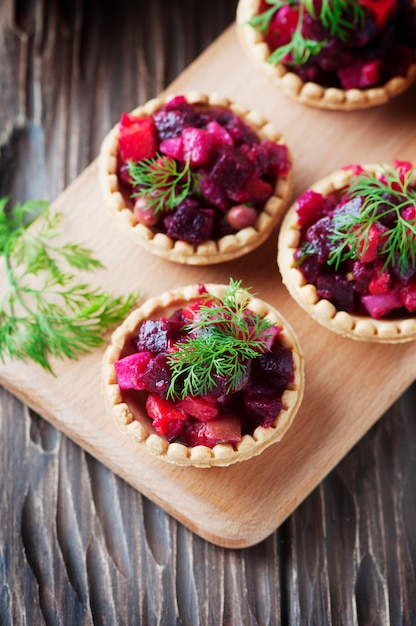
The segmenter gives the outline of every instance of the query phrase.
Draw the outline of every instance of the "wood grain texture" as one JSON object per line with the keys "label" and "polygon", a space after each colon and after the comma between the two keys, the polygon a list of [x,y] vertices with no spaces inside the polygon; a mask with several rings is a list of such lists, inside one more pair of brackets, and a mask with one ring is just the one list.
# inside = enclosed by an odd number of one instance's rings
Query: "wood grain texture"
{"label": "wood grain texture", "polygon": [[[415,421],[416,392],[414,384],[277,531],[259,544],[246,550],[228,550],[209,544],[185,528],[9,394],[0,388],[0,624],[358,624],[413,624],[416,618],[416,555],[415,514],[416,444]],[[4,2],[0,3],[0,131],[1,135],[0,192],[18,200],[42,195],[53,200],[96,156],[102,135],[120,112],[148,99],[166,85],[232,20],[235,2],[211,2],[209,6],[176,0],[151,2],[152,18],[141,22],[136,13],[149,15],[149,2],[126,2],[115,16],[109,2]],[[401,119],[382,113],[387,126],[379,144],[389,150],[389,124],[400,130]],[[299,186],[314,174],[313,163],[307,174],[300,172]],[[118,72],[123,61],[125,73]]]}

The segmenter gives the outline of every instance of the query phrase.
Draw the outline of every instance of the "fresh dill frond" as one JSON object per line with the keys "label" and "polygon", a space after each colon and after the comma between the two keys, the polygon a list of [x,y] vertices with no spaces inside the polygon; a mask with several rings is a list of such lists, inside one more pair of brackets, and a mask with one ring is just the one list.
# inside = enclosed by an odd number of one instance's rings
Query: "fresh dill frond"
{"label": "fresh dill frond", "polygon": [[128,163],[128,171],[131,183],[137,190],[131,197],[142,197],[146,199],[146,208],[155,215],[160,212],[172,210],[176,207],[192,192],[196,192],[199,188],[197,175],[191,169],[189,160],[182,165],[172,158],[165,155],[158,155],[154,158],[141,161]]}
{"label": "fresh dill frond", "polygon": [[304,36],[302,27],[305,10],[313,17],[320,21],[331,37],[337,37],[344,42],[355,27],[363,28],[365,13],[363,8],[354,0],[323,0],[318,15],[315,9],[314,0],[294,0],[286,2],[267,0],[271,7],[262,13],[254,15],[247,23],[262,34],[267,34],[273,16],[284,6],[290,5],[298,9],[298,21],[290,41],[276,48],[267,59],[269,63],[277,65],[283,61],[289,65],[303,65],[313,56],[317,55],[328,42],[326,38],[318,41]]}
{"label": "fresh dill frond", "polygon": [[334,247],[330,252],[329,263],[338,267],[340,263],[350,258],[357,259],[367,248],[372,228],[378,223],[387,224],[378,240],[379,256],[382,260],[384,269],[388,266],[395,266],[403,273],[409,266],[416,267],[416,218],[408,219],[402,215],[404,210],[416,206],[415,170],[411,169],[404,174],[393,168],[382,168],[382,175],[378,176],[371,172],[364,171],[353,179],[348,189],[348,195],[352,198],[362,198],[362,204],[359,212],[343,210],[335,212],[333,220],[334,229],[330,239]]}
{"label": "fresh dill frond", "polygon": [[279,0],[266,0],[271,6],[269,9],[259,14],[253,16],[248,22],[248,24],[261,33],[266,33],[270,25],[270,22],[273,16],[279,9],[288,4],[287,2]]}
{"label": "fresh dill frond", "polygon": [[[355,0],[322,0],[322,2],[319,14],[319,19],[322,24],[329,32],[331,36],[338,37],[341,41],[345,41],[350,33],[356,27],[362,28],[364,24],[365,13],[363,7]],[[304,0],[305,7],[309,14],[316,18],[314,4],[314,0]]]}
{"label": "fresh dill frond", "polygon": [[168,358],[171,374],[171,381],[167,397],[182,397],[206,394],[218,384],[218,378],[227,379],[227,391],[231,392],[237,388],[246,373],[248,361],[268,351],[268,340],[271,335],[268,331],[273,325],[271,321],[249,310],[250,294],[241,288],[241,282],[230,279],[230,283],[223,297],[217,297],[210,294],[206,295],[207,302],[200,305],[194,319],[183,328],[188,334],[187,341],[176,343]]}
{"label": "fresh dill frond", "polygon": [[[57,241],[62,215],[51,211],[47,203],[30,201],[10,211],[5,210],[9,199],[0,199],[0,252],[3,256],[7,281],[7,287],[0,300],[0,359],[4,362],[6,358],[23,361],[32,360],[51,373],[50,357],[75,359],[101,345],[104,341],[103,334],[110,327],[124,318],[137,300],[137,294],[132,294],[127,297],[114,297],[109,293],[79,280],[79,272],[90,272],[103,268],[103,264],[92,256],[90,249],[75,243],[61,243]],[[28,228],[34,216],[41,216],[35,228]]]}

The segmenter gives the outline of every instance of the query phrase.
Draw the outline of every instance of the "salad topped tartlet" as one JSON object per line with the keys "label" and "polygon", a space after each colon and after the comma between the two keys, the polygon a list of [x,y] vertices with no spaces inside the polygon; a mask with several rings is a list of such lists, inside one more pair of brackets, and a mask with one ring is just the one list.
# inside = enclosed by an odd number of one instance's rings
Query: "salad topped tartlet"
{"label": "salad topped tartlet", "polygon": [[315,319],[336,332],[357,339],[378,342],[401,342],[416,339],[416,173],[410,162],[394,161],[392,166],[349,166],[316,183],[298,198],[285,217],[279,234],[278,261],[283,280],[292,296]]}
{"label": "salad topped tartlet", "polygon": [[203,265],[227,261],[247,253],[264,242],[281,218],[292,189],[292,164],[288,149],[279,133],[258,113],[243,108],[230,100],[217,96],[194,93],[154,99],[130,113],[123,113],[119,122],[103,141],[99,159],[100,180],[107,204],[121,229],[139,245],[157,256],[180,263]]}
{"label": "salad topped tartlet", "polygon": [[385,103],[392,97],[404,91],[416,79],[416,0],[240,0],[237,9],[238,30],[241,40],[249,55],[259,68],[268,74],[287,95],[303,103],[322,108],[352,110]]}
{"label": "salad topped tartlet", "polygon": [[103,372],[103,390],[108,408],[123,431],[152,453],[169,462],[200,467],[225,466],[257,456],[267,447],[281,439],[291,424],[302,400],[304,386],[303,357],[296,335],[287,322],[274,308],[242,289],[240,283],[231,280],[229,285],[193,285],[171,291],[149,300],[131,314],[116,331],[104,357]]}

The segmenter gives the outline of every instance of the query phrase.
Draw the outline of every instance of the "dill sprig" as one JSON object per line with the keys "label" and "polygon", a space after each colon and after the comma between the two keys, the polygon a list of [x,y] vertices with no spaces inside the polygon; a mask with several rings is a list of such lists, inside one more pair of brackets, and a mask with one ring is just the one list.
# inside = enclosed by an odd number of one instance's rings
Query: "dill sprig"
{"label": "dill sprig", "polygon": [[183,165],[178,163],[175,159],[165,155],[158,155],[153,158],[135,162],[130,161],[127,166],[131,184],[138,189],[131,197],[145,197],[147,209],[155,215],[160,212],[172,210],[176,207],[188,196],[190,192],[198,190],[198,176],[191,169],[189,160]]}
{"label": "dill sprig", "polygon": [[374,225],[380,222],[388,225],[378,240],[378,253],[383,262],[383,270],[388,266],[396,266],[402,273],[410,266],[416,267],[416,219],[412,221],[403,217],[403,210],[409,207],[416,206],[415,170],[411,169],[404,174],[393,168],[382,168],[382,176],[377,176],[371,172],[362,172],[352,180],[348,189],[348,195],[352,198],[362,198],[362,205],[358,214],[347,210],[336,211],[333,220],[334,230],[331,236],[331,242],[334,246],[330,253],[329,262],[337,267],[344,261],[350,258],[356,259],[366,250],[370,237],[370,232]]}
{"label": "dill sprig", "polygon": [[[13,211],[7,211],[8,198],[0,199],[0,253],[3,257],[8,286],[0,301],[0,358],[3,362],[7,357],[13,360],[31,360],[53,374],[50,357],[75,359],[104,343],[103,334],[109,327],[123,319],[137,299],[137,294],[132,294],[127,297],[112,297],[110,293],[94,288],[79,280],[78,272],[90,272],[103,268],[102,262],[92,257],[90,249],[75,243],[57,243],[62,214],[51,212],[48,203],[30,201],[14,207]],[[41,216],[36,227],[28,229],[28,225]]]}
{"label": "dill sprig", "polygon": [[241,288],[241,282],[230,279],[230,283],[224,295],[220,298],[206,293],[207,302],[199,307],[194,320],[183,328],[188,334],[186,342],[176,342],[168,358],[171,374],[171,381],[167,397],[204,395],[218,384],[218,378],[225,378],[227,382],[227,392],[237,389],[246,372],[249,360],[257,357],[268,350],[269,330],[273,323],[249,310],[250,294]]}
{"label": "dill sprig", "polygon": [[277,65],[283,61],[290,65],[301,65],[307,62],[311,56],[316,56],[329,41],[326,39],[318,41],[304,37],[302,31],[303,19],[305,10],[313,17],[319,20],[331,37],[337,37],[343,42],[358,23],[362,26],[365,14],[363,8],[354,0],[322,0],[319,16],[315,13],[314,0],[290,0],[285,2],[272,0],[266,0],[272,7],[262,13],[251,18],[248,23],[259,32],[265,34],[269,28],[271,20],[274,14],[286,5],[298,6],[298,18],[297,25],[290,41],[274,50],[268,59],[269,63]]}

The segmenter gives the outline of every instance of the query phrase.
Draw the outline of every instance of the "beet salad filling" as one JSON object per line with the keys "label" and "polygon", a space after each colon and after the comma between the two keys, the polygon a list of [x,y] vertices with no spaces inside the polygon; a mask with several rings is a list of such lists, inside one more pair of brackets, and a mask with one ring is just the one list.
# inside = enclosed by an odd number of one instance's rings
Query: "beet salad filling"
{"label": "beet salad filling", "polygon": [[284,347],[280,338],[281,328],[250,310],[248,292],[240,289],[240,283],[230,280],[230,284],[222,298],[208,293],[204,285],[200,285],[200,297],[166,317],[144,320],[137,332],[130,337],[120,359],[114,365],[123,400],[131,407],[135,404],[145,407],[155,432],[170,443],[176,441],[191,447],[201,445],[211,448],[220,443],[237,444],[245,434],[252,434],[258,426],[269,428],[273,426],[283,408],[282,395],[294,380],[294,363],[291,349]]}
{"label": "beet salad filling", "polygon": [[175,96],[151,115],[122,114],[119,124],[118,155],[118,178],[137,222],[145,225],[155,233],[163,233],[175,241],[180,240],[196,246],[209,240],[215,240],[255,224],[259,213],[273,193],[279,177],[285,177],[292,167],[286,146],[267,139],[261,139],[249,125],[227,107],[188,103],[184,96]]}
{"label": "beet salad filling", "polygon": [[325,87],[334,87],[344,89],[365,89],[383,85],[393,77],[406,77],[411,65],[416,63],[416,9],[411,0],[291,0],[284,2],[273,0],[261,0],[258,13],[249,21],[250,25],[262,34],[271,51],[268,62],[275,65],[282,64],[287,70],[296,74],[305,82],[313,82]]}
{"label": "beet salad filling", "polygon": [[382,167],[377,173],[354,165],[353,175],[347,187],[326,195],[308,189],[297,201],[296,208],[300,233],[300,241],[294,256],[296,266],[309,284],[315,285],[319,298],[328,300],[333,303],[337,310],[359,315],[366,315],[376,319],[392,319],[414,316],[416,312],[416,173],[410,162],[395,161],[392,167]]}

